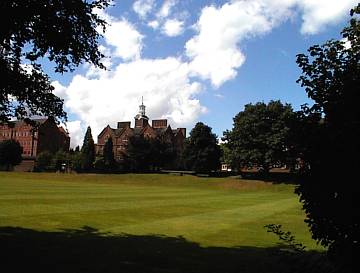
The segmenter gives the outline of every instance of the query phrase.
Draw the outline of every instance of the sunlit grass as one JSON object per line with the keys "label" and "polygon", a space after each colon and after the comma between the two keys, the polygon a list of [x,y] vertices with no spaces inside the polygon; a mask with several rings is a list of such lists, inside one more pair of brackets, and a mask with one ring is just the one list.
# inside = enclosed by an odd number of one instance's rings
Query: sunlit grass
{"label": "sunlit grass", "polygon": [[202,178],[191,176],[183,176],[148,174],[101,175],[87,174],[80,175],[29,173],[10,173],[0,172],[0,226],[7,226],[27,228],[44,231],[53,231],[65,229],[75,229],[87,226],[106,232],[117,234],[123,233],[139,235],[158,234],[169,236],[182,236],[190,241],[197,242],[204,246],[253,246],[262,247],[275,246],[279,240],[272,234],[267,233],[263,226],[271,223],[282,224],[285,230],[291,231],[297,239],[310,248],[318,248],[312,240],[306,226],[303,221],[304,215],[293,185],[276,184],[228,178]]}

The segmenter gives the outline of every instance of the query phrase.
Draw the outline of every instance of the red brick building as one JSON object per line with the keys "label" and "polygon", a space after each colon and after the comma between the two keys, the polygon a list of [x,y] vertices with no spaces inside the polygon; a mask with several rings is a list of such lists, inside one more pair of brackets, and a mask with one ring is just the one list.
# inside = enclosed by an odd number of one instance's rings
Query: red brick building
{"label": "red brick building", "polygon": [[182,128],[172,129],[170,125],[169,126],[166,119],[162,119],[152,120],[151,126],[149,123],[149,118],[145,114],[145,105],[142,103],[139,107],[139,113],[135,117],[135,127],[131,129],[131,122],[129,121],[117,122],[117,128],[112,128],[108,125],[104,128],[98,136],[98,140],[96,146],[96,154],[102,154],[104,146],[108,138],[111,137],[113,142],[113,150],[116,161],[121,161],[126,153],[129,138],[135,135],[141,135],[148,138],[161,138],[163,142],[171,143],[178,152],[182,151],[184,142],[186,135],[186,128]]}
{"label": "red brick building", "polygon": [[0,141],[11,139],[17,140],[23,148],[23,158],[35,158],[37,154],[46,150],[52,153],[54,153],[61,149],[65,151],[69,151],[70,141],[70,137],[63,127],[58,127],[53,118],[46,118],[42,119],[34,119],[36,126],[32,126],[24,121],[13,121],[6,124],[0,124]]}

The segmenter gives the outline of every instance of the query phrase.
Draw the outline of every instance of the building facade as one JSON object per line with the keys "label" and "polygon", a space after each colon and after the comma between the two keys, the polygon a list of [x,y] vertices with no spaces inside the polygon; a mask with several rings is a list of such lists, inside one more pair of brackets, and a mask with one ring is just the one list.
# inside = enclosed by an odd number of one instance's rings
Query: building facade
{"label": "building facade", "polygon": [[57,125],[53,118],[46,118],[42,119],[34,119],[35,127],[23,121],[12,121],[6,124],[0,124],[0,141],[12,139],[18,141],[23,148],[23,158],[35,158],[40,152],[47,151],[54,153],[61,149],[65,151],[69,151],[70,141],[70,137],[63,127]]}
{"label": "building facade", "polygon": [[139,112],[135,117],[135,127],[131,129],[131,122],[129,121],[117,122],[117,128],[112,128],[108,125],[104,128],[98,136],[96,147],[96,153],[102,156],[103,152],[104,146],[108,138],[112,137],[113,145],[114,158],[119,162],[123,160],[127,153],[127,148],[130,137],[135,136],[142,136],[148,138],[160,138],[164,142],[172,144],[175,149],[178,153],[183,150],[184,142],[186,135],[186,128],[182,128],[172,129],[168,123],[167,119],[160,119],[152,120],[151,125],[149,123],[149,119],[145,113],[145,105],[142,103],[139,107]]}

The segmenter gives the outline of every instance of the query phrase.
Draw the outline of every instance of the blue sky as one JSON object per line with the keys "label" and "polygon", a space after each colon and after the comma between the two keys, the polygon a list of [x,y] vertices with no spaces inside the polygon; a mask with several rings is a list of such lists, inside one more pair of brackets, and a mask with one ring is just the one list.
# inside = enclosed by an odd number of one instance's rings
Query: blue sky
{"label": "blue sky", "polygon": [[298,109],[302,103],[311,103],[305,92],[296,82],[301,72],[296,64],[296,54],[305,52],[310,45],[322,43],[331,38],[339,39],[341,30],[349,19],[349,9],[358,2],[351,0],[248,0],[241,1],[169,0],[162,1],[148,0],[116,0],[111,7],[98,13],[110,23],[101,43],[101,49],[108,57],[103,60],[108,67],[108,71],[102,71],[87,64],[80,66],[75,72],[60,75],[49,72],[52,79],[56,94],[64,99],[69,118],[67,125],[72,141],[72,146],[81,144],[86,126],[91,126],[95,140],[99,132],[108,124],[114,128],[117,121],[132,121],[137,112],[143,95],[149,119],[168,118],[172,127],[187,127],[188,133],[197,121],[202,121],[211,127],[220,138],[224,130],[232,128],[232,119],[246,104],[261,101],[279,100],[292,104],[294,109]]}

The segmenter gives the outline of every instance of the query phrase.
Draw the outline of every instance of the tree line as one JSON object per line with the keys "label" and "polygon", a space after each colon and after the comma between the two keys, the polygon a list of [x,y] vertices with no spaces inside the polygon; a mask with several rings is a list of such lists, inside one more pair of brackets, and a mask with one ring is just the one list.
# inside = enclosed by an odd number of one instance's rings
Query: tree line
{"label": "tree line", "polygon": [[96,154],[95,146],[90,126],[88,127],[84,138],[82,148],[78,146],[68,152],[60,151],[53,155],[47,151],[42,152],[37,155],[35,169],[37,171],[61,171],[64,164],[72,170],[79,172],[103,172],[107,173],[126,172],[155,172],[162,169],[177,170],[191,170],[202,173],[207,173],[218,170],[220,163],[221,150],[216,135],[212,133],[212,129],[208,126],[199,121],[191,131],[189,137],[184,140],[184,149],[180,151],[171,143],[165,141],[160,137],[150,138],[140,135],[133,136],[129,138],[127,147],[121,161],[115,159],[114,152],[113,141],[111,137],[106,140],[102,153]]}

